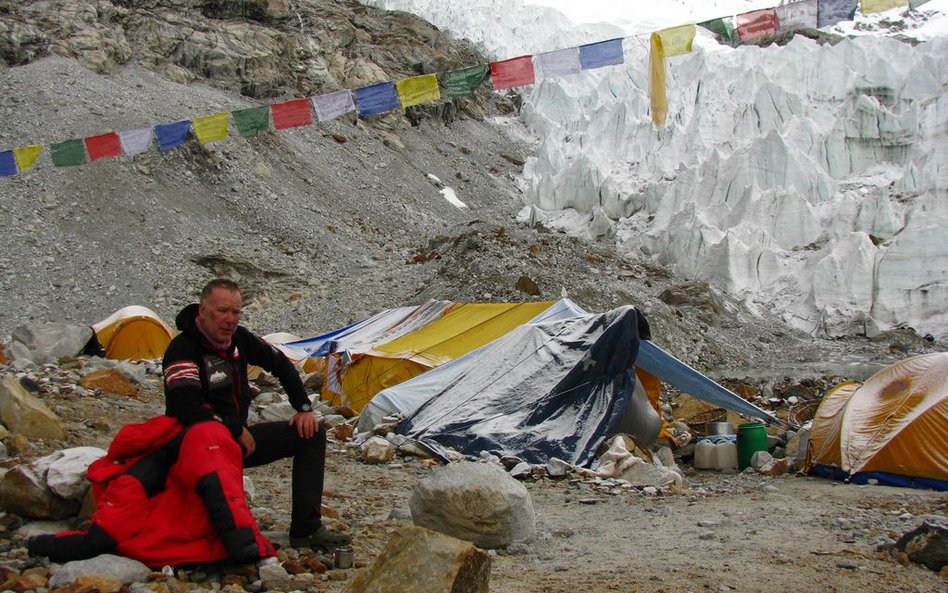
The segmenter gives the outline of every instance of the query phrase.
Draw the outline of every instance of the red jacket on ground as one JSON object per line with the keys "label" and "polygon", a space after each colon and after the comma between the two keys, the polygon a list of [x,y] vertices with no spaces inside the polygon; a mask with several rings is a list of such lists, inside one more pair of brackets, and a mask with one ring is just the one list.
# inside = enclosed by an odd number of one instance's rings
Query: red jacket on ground
{"label": "red jacket on ground", "polygon": [[28,549],[32,555],[44,555],[57,562],[82,559],[105,553],[115,553],[138,560],[151,567],[220,561],[251,562],[276,554],[273,545],[261,534],[244,498],[242,451],[223,424],[214,421],[198,423],[185,429],[177,420],[168,416],[159,416],[142,423],[123,426],[110,445],[108,455],[90,464],[87,477],[93,484],[96,506],[88,531],[73,531],[31,538]]}

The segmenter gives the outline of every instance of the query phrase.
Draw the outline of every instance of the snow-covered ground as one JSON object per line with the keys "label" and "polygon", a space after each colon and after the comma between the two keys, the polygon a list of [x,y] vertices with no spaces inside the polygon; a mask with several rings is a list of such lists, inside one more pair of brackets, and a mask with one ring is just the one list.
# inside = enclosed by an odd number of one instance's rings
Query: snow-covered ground
{"label": "snow-covered ground", "polygon": [[[625,35],[625,64],[558,79],[546,79],[524,90],[523,118],[539,139],[537,153],[527,161],[521,181],[525,203],[522,220],[541,220],[572,234],[614,240],[621,250],[643,252],[687,277],[706,280],[744,301],[752,309],[777,311],[789,325],[820,335],[872,334],[898,325],[943,339],[948,338],[948,78],[948,0],[932,0],[911,13],[903,9],[858,17],[831,30],[856,36],[833,46],[823,46],[799,36],[785,47],[721,47],[700,27],[693,53],[668,60],[668,123],[661,130],[653,127],[649,110],[647,33],[661,28],[775,5],[775,1],[741,0],[698,2],[659,0],[643,3],[494,0],[372,0],[366,4],[416,13],[437,25],[480,43],[496,59],[541,52]],[[916,46],[893,38],[895,34],[924,40]]]}

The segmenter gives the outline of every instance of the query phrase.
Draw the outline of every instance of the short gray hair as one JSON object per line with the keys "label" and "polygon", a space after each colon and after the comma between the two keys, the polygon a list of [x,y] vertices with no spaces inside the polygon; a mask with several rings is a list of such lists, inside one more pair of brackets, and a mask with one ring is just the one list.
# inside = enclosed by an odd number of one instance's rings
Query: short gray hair
{"label": "short gray hair", "polygon": [[202,303],[208,299],[214,289],[221,288],[233,292],[242,293],[239,284],[235,281],[225,278],[217,278],[208,282],[201,291],[200,300]]}

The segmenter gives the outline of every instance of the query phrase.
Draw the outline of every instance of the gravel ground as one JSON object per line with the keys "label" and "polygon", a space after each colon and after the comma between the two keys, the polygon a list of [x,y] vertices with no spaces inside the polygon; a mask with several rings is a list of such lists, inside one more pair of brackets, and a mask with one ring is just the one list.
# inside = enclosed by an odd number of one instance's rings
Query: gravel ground
{"label": "gravel ground", "polygon": [[[667,592],[764,592],[781,591],[858,593],[876,591],[916,593],[945,591],[938,574],[918,565],[900,563],[888,546],[928,516],[945,516],[948,497],[942,493],[874,486],[857,486],[795,475],[767,478],[754,473],[728,474],[688,470],[690,487],[663,489],[655,497],[635,488],[614,487],[576,479],[525,481],[537,514],[538,534],[536,540],[492,553],[490,589],[493,593],[532,593],[590,591]],[[365,464],[342,442],[330,440],[324,503],[339,514],[332,527],[352,533],[356,569],[371,565],[395,530],[410,523],[409,499],[415,485],[435,467],[410,456],[382,465]],[[61,387],[62,371],[39,373],[35,378],[45,387],[41,397],[65,421],[68,436],[64,442],[33,442],[17,453],[24,460],[70,446],[87,445],[106,447],[118,425],[148,417],[163,409],[157,378],[147,380],[136,399],[104,394],[81,397]],[[262,527],[276,542],[285,544],[289,518],[289,463],[282,462],[246,471],[254,483],[253,509]],[[0,512],[0,570],[48,566],[44,560],[27,558],[17,528],[22,522]],[[344,593],[356,570],[329,570],[313,590]],[[210,590],[222,576],[211,569],[179,575],[191,586]],[[280,559],[291,564],[308,554],[284,548]]]}

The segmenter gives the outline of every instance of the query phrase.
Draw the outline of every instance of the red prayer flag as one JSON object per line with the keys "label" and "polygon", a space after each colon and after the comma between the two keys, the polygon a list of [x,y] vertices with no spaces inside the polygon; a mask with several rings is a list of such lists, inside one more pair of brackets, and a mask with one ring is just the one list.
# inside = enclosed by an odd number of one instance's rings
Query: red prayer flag
{"label": "red prayer flag", "polygon": [[103,158],[118,156],[122,154],[122,147],[120,138],[118,134],[114,132],[107,132],[109,133],[86,137],[84,141],[89,157],[90,162]]}
{"label": "red prayer flag", "polygon": [[742,42],[745,41],[777,33],[778,22],[775,9],[769,8],[737,15],[736,20],[738,34]]}
{"label": "red prayer flag", "polygon": [[530,85],[535,82],[535,75],[531,55],[528,55],[490,63],[490,69],[492,84],[495,90],[500,90],[512,87]]}
{"label": "red prayer flag", "polygon": [[271,109],[274,129],[279,130],[295,127],[311,125],[313,121],[308,98],[304,98],[286,101],[281,103],[272,104]]}

